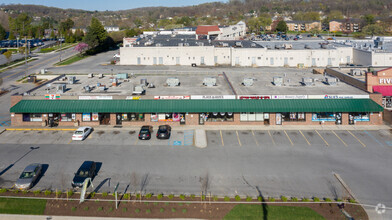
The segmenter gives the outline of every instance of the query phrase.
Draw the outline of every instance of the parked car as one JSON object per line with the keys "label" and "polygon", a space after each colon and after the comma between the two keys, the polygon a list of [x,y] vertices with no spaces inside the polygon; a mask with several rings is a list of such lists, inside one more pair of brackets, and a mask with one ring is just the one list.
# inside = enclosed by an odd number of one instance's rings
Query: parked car
{"label": "parked car", "polygon": [[0,54],[3,54],[9,50],[6,49],[2,49],[1,51],[0,49]]}
{"label": "parked car", "polygon": [[120,58],[120,54],[114,54],[113,58]]}
{"label": "parked car", "polygon": [[92,127],[85,126],[87,127],[79,127],[74,133],[72,137],[72,140],[79,140],[83,141],[92,131],[93,130]]}
{"label": "parked car", "polygon": [[96,173],[96,163],[93,161],[84,161],[83,163],[77,171],[72,181],[72,187],[77,188],[82,187],[84,182],[87,178],[91,178],[92,179],[95,177]]}
{"label": "parked car", "polygon": [[142,127],[139,133],[139,136],[138,136],[140,140],[146,140],[151,139],[151,136],[153,132],[153,127],[151,126],[142,126]]}
{"label": "parked car", "polygon": [[34,163],[29,165],[24,169],[24,170],[18,179],[15,184],[15,188],[22,190],[26,190],[31,188],[33,186],[37,179],[41,174],[42,169],[42,165],[38,163]]}
{"label": "parked car", "polygon": [[159,139],[169,139],[171,134],[171,127],[168,125],[161,125],[158,130],[156,136]]}

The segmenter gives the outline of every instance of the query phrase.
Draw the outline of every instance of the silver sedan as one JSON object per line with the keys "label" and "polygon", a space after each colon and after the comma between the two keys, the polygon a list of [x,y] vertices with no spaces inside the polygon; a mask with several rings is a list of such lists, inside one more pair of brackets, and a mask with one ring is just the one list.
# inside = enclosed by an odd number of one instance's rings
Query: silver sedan
{"label": "silver sedan", "polygon": [[36,163],[32,164],[31,164],[26,167],[15,184],[15,188],[23,190],[29,189],[33,186],[37,179],[41,174],[42,168],[42,164]]}

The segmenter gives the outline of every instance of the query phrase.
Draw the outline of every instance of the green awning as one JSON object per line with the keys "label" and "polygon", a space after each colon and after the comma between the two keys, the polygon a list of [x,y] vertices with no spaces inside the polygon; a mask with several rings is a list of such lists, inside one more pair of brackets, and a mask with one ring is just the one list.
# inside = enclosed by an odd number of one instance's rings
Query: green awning
{"label": "green awning", "polygon": [[157,113],[180,112],[191,112],[195,113],[202,112],[380,112],[384,109],[371,99],[277,99],[255,100],[244,100],[235,99],[231,100],[22,100],[10,109],[10,112],[17,113],[82,113],[86,112],[113,113],[125,113],[129,112],[142,113]]}

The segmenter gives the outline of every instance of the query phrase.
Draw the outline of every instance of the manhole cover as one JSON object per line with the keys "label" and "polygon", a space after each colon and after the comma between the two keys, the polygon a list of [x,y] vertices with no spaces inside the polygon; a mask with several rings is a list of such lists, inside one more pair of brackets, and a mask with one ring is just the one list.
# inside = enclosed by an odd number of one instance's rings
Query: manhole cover
{"label": "manhole cover", "polygon": [[245,134],[243,135],[249,134],[249,132],[241,132],[241,134]]}
{"label": "manhole cover", "polygon": [[113,131],[113,134],[117,135],[118,133],[119,135],[120,131]]}
{"label": "manhole cover", "polygon": [[129,131],[129,135],[130,133],[131,135],[136,133],[136,131]]}
{"label": "manhole cover", "polygon": [[38,131],[39,134],[43,133],[41,132],[43,131]]}
{"label": "manhole cover", "polygon": [[100,135],[104,134],[106,132],[102,131],[98,131],[97,134]]}

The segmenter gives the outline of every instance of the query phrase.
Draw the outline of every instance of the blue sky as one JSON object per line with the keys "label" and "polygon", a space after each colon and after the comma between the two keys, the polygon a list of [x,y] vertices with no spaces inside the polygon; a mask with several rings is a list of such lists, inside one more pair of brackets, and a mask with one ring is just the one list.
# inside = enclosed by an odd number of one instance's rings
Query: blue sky
{"label": "blue sky", "polygon": [[[203,3],[209,2],[213,2],[214,0],[144,0],[139,1],[131,0],[0,0],[0,4],[29,4],[42,5],[61,8],[67,9],[68,8],[89,10],[93,11],[94,10],[102,11],[109,10],[123,10],[142,7],[158,6],[177,7],[182,6],[197,5]],[[223,0],[215,0],[216,1],[225,1]]]}

